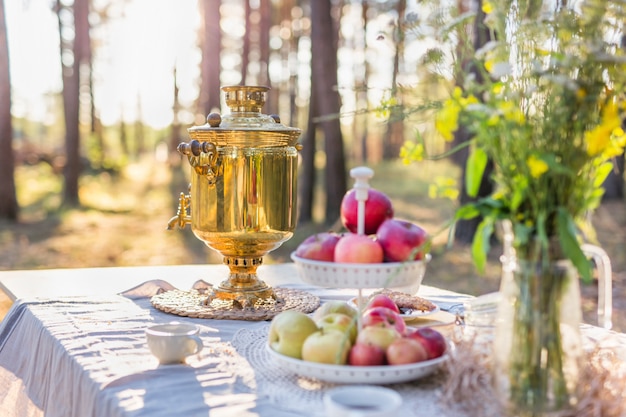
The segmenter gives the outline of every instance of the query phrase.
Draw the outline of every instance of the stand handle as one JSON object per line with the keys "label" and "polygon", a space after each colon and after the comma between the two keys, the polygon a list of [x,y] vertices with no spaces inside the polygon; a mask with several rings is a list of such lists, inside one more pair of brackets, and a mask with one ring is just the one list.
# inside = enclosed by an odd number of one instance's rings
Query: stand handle
{"label": "stand handle", "polygon": [[350,170],[350,176],[355,179],[355,183],[353,187],[355,190],[355,196],[358,204],[357,213],[357,234],[362,235],[364,234],[365,208],[365,202],[368,198],[369,183],[369,179],[373,177],[374,171],[367,167],[356,167]]}

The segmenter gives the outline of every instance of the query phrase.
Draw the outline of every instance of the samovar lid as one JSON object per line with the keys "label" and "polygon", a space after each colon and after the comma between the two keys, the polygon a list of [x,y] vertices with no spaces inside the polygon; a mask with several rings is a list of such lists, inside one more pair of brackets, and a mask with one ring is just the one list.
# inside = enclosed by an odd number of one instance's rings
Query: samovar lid
{"label": "samovar lid", "polygon": [[192,139],[211,142],[218,146],[268,147],[285,146],[294,146],[301,133],[301,129],[284,126],[277,115],[265,115],[260,112],[266,100],[266,94],[270,87],[262,86],[226,86],[221,88],[225,95],[225,101],[230,110],[230,114],[222,116],[218,113],[212,113],[207,116],[207,123],[200,126],[194,126],[188,129],[189,134]]}

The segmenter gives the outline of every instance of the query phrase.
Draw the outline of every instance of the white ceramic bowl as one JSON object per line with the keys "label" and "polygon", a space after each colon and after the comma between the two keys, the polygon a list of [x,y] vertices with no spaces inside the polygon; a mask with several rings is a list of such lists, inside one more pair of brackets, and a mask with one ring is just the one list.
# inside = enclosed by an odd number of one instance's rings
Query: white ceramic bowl
{"label": "white ceramic bowl", "polygon": [[435,372],[448,358],[448,352],[440,357],[420,362],[402,365],[364,366],[336,365],[316,363],[293,358],[275,352],[267,343],[265,349],[281,369],[285,369],[298,375],[333,383],[346,384],[387,384],[407,382],[423,378]]}
{"label": "white ceramic bowl", "polygon": [[354,288],[358,289],[373,288],[394,288],[410,294],[416,294],[425,274],[426,265],[430,259],[430,254],[427,254],[423,260],[407,262],[395,262],[370,264],[340,263],[311,260],[299,257],[292,253],[291,257],[304,281],[317,286],[333,288]]}

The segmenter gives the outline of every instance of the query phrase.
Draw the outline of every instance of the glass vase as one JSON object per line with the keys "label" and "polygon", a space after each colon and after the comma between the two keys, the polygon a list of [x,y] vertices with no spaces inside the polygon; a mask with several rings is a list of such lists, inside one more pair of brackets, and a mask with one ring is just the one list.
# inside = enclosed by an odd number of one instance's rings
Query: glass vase
{"label": "glass vase", "polygon": [[499,306],[494,343],[494,365],[496,389],[508,414],[518,417],[555,415],[576,405],[579,373],[582,354],[582,340],[580,331],[581,307],[578,274],[569,259],[525,259],[516,255],[514,250],[502,256],[503,272],[501,287],[501,302]]}

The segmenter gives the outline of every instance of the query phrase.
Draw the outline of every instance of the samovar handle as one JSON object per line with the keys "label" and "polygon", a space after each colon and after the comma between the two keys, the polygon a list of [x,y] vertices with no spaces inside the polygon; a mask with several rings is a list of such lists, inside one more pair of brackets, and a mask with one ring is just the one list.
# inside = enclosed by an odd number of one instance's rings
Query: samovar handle
{"label": "samovar handle", "polygon": [[180,154],[187,156],[190,164],[199,175],[205,176],[208,178],[209,184],[215,184],[215,175],[218,156],[216,145],[210,142],[201,142],[197,140],[193,140],[188,143],[183,142],[178,145],[177,149]]}

